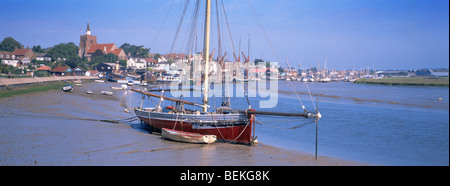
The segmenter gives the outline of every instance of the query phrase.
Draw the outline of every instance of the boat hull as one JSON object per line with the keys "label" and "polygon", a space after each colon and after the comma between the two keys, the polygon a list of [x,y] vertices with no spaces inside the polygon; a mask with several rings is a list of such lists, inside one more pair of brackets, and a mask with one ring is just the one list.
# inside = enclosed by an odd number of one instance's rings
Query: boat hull
{"label": "boat hull", "polygon": [[61,91],[67,92],[71,92],[73,89],[74,88],[70,85],[64,85],[66,86],[62,87]]}
{"label": "boat hull", "polygon": [[216,140],[216,135],[207,135],[195,133],[186,132],[164,128],[163,127],[161,134],[164,139],[166,139],[176,141],[189,143],[208,144],[214,143]]}
{"label": "boat hull", "polygon": [[158,113],[149,111],[135,110],[137,116],[154,131],[161,132],[161,129],[165,128],[182,131],[207,135],[215,135],[219,141],[222,141],[250,145],[252,140],[252,129],[253,119],[244,114],[220,114],[206,115],[184,114]]}

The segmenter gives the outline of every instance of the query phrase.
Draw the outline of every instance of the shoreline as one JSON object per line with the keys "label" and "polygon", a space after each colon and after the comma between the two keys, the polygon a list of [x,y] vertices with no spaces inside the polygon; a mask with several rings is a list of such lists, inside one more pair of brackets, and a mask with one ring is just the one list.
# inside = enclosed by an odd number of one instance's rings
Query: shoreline
{"label": "shoreline", "polygon": [[[280,148],[261,143],[255,146],[249,146],[224,143],[216,143],[208,145],[191,144],[162,140],[159,134],[149,134],[141,125],[139,121],[128,121],[133,116],[124,112],[124,105],[121,101],[124,97],[125,90],[112,90],[115,94],[111,96],[100,95],[99,90],[111,90],[110,86],[117,86],[112,83],[97,83],[91,82],[79,87],[74,87],[74,92],[66,93],[56,90],[24,94],[0,99],[3,103],[0,110],[0,165],[6,166],[13,165],[27,165],[31,166],[50,165],[90,165],[163,166],[301,166],[363,166],[368,164],[329,157],[319,156],[318,160],[314,160],[314,155],[287,149]],[[94,91],[93,96],[85,93],[87,89]],[[185,161],[188,156],[190,161]]]}
{"label": "shoreline", "polygon": [[20,87],[32,85],[37,84],[47,83],[54,82],[60,82],[78,80],[92,80],[99,79],[98,77],[94,76],[51,76],[47,77],[39,77],[19,78],[10,78],[12,79],[4,78],[0,78],[0,90],[6,89],[8,90],[15,87]]}
{"label": "shoreline", "polygon": [[449,78],[447,77],[434,77],[421,76],[417,77],[400,77],[396,78],[378,79],[359,79],[354,82],[354,83],[361,84],[373,85],[394,86],[413,86],[434,87],[449,87]]}

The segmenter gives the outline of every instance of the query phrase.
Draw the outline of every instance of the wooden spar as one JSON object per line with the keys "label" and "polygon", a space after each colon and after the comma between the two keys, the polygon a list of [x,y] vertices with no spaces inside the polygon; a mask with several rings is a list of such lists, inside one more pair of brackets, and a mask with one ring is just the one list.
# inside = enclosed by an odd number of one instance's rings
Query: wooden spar
{"label": "wooden spar", "polygon": [[[173,90],[169,89],[157,89],[155,90],[148,90],[148,92],[162,92],[162,91],[166,92],[170,92]],[[183,89],[180,90],[178,89],[174,91],[193,91],[196,89],[191,89],[193,88],[189,89]]]}
{"label": "wooden spar", "polygon": [[250,114],[261,115],[265,115],[282,116],[296,117],[313,118],[320,118],[321,116],[320,114],[308,113],[290,113],[272,112],[261,111],[247,110],[237,110],[238,112]]}
{"label": "wooden spar", "polygon": [[138,90],[134,89],[131,89],[131,91],[132,91],[143,94],[149,96],[155,97],[157,98],[161,98],[161,97],[166,100],[177,102],[181,102],[188,105],[197,106],[201,106],[201,105],[191,102],[181,100],[168,97],[161,96],[156,94],[151,93]]}
{"label": "wooden spar", "polygon": [[[309,112],[303,113],[291,113],[271,112],[263,111],[247,110],[236,110],[237,112],[249,114],[260,115],[266,115],[279,116],[298,117],[311,118],[315,118],[320,119],[321,117],[320,113],[317,114],[313,113],[307,113]],[[166,100],[177,102],[181,102],[188,105],[197,106],[204,106],[199,104],[187,101],[166,97],[151,93],[138,90],[134,89],[131,89],[131,91],[158,98],[162,98]]]}

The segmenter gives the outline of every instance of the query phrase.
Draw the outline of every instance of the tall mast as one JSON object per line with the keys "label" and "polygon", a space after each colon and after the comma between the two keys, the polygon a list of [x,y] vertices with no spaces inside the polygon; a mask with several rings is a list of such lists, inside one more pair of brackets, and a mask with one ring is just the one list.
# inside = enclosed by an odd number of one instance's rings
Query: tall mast
{"label": "tall mast", "polygon": [[209,55],[210,35],[210,24],[211,4],[211,0],[207,0],[206,3],[205,25],[204,49],[205,59],[204,57],[205,62],[204,69],[204,86],[203,97],[204,95],[203,102],[203,112],[207,113],[209,84],[209,78],[208,80],[209,72]]}

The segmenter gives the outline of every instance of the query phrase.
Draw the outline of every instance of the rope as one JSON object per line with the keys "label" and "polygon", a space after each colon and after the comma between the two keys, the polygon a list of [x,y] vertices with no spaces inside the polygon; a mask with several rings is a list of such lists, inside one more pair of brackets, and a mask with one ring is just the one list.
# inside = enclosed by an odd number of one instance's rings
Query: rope
{"label": "rope", "polygon": [[[249,125],[251,121],[248,121],[247,124],[240,134],[232,141],[234,142],[240,137],[247,128]],[[256,121],[255,117],[253,114],[252,117],[253,121]]]}
{"label": "rope", "polygon": [[183,23],[184,17],[186,13],[187,8],[189,4],[189,0],[186,0],[186,2],[183,10],[182,15],[180,19],[180,21],[178,25],[176,33],[173,41],[172,44],[170,51],[170,53],[172,53],[177,42],[179,33],[181,29]]}
{"label": "rope", "polygon": [[225,19],[228,32],[230,38],[230,42],[234,53],[236,53],[236,51],[234,45],[232,36],[228,21],[227,16],[225,9],[225,7],[222,0],[220,0],[222,6],[221,6],[223,11],[224,17]]}
{"label": "rope", "polygon": [[310,90],[307,82],[305,82],[307,87],[308,92],[313,106],[314,106],[314,110],[318,111],[317,110],[317,109],[314,103]]}
{"label": "rope", "polygon": [[255,123],[256,123],[269,127],[277,129],[281,129],[294,130],[305,126],[315,122],[315,120],[307,123],[301,124],[291,127],[287,128],[283,127],[278,127],[262,123],[263,122],[257,121],[255,118]]}
{"label": "rope", "polygon": [[[293,84],[290,80],[289,83],[290,85],[294,91],[299,102],[301,103],[302,107],[303,110],[306,111],[305,107],[302,102],[299,96],[297,91],[293,85]],[[287,58],[286,59],[288,66],[288,68],[291,69],[291,66]]]}

